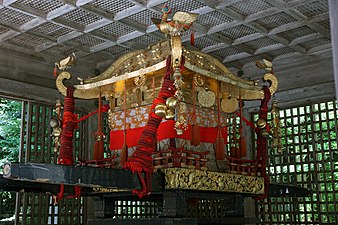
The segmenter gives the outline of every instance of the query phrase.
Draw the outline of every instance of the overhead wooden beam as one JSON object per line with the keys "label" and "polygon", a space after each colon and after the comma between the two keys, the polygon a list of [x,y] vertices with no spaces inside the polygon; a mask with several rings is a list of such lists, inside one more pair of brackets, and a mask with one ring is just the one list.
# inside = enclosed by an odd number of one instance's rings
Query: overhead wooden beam
{"label": "overhead wooden beam", "polygon": [[0,76],[0,93],[5,95],[21,97],[25,99],[33,99],[37,101],[53,103],[56,99],[60,98],[60,96],[57,90],[57,89],[50,88],[36,85],[27,83],[28,82],[22,82],[4,78]]}
{"label": "overhead wooden beam", "polygon": [[147,4],[146,5],[148,8],[162,4],[168,1],[166,0],[147,0]]}
{"label": "overhead wooden beam", "polygon": [[114,21],[114,18],[115,14],[110,12],[103,11],[103,10],[94,6],[94,5],[87,4],[82,6],[81,5],[81,10],[82,9],[91,13],[98,16],[108,20]]}
{"label": "overhead wooden beam", "polygon": [[290,42],[290,45],[296,45],[309,41],[315,40],[323,37],[323,35],[316,33],[314,34],[313,34],[301,37],[295,39]]}
{"label": "overhead wooden beam", "polygon": [[76,6],[79,7],[86,4],[93,2],[95,0],[76,0]]}
{"label": "overhead wooden beam", "polygon": [[235,20],[240,22],[244,22],[245,17],[242,15],[228,8],[224,7],[223,8],[219,8],[219,11],[223,12],[225,14],[229,17]]}
{"label": "overhead wooden beam", "polygon": [[16,2],[18,0],[2,0],[1,3],[2,5],[7,6],[8,6]]}
{"label": "overhead wooden beam", "polygon": [[241,1],[242,0],[229,0],[225,1],[221,1],[217,6],[217,9],[220,9],[228,6]]}
{"label": "overhead wooden beam", "polygon": [[206,6],[199,8],[190,12],[199,14],[199,16],[203,15],[204,14],[210,13],[210,12],[214,11],[214,9],[209,7],[210,6]]}
{"label": "overhead wooden beam", "polygon": [[48,21],[44,20],[46,19],[40,18],[37,18],[33,19],[26,23],[21,26],[20,29],[21,32],[25,32],[34,28]]}
{"label": "overhead wooden beam", "polygon": [[58,44],[62,44],[70,40],[80,36],[83,34],[82,32],[74,31],[71,32],[66,34],[58,38],[57,41]]}
{"label": "overhead wooden beam", "polygon": [[261,38],[266,36],[260,33],[255,33],[250,35],[249,35],[235,39],[233,42],[233,45],[237,45],[247,42]]}
{"label": "overhead wooden beam", "polygon": [[223,31],[224,30],[237,26],[241,24],[240,22],[233,20],[234,21],[228,22],[214,26],[208,30],[207,34],[211,34]]}
{"label": "overhead wooden beam", "polygon": [[224,43],[218,43],[218,44],[206,47],[201,50],[201,52],[207,53],[216,51],[220,49],[222,49],[228,46],[230,46]]}
{"label": "overhead wooden beam", "polygon": [[1,35],[0,36],[0,43],[12,38],[19,35],[20,33],[20,32],[12,30],[10,30],[5,33]]}
{"label": "overhead wooden beam", "polygon": [[113,46],[116,45],[116,42],[108,41],[105,42],[95,46],[91,47],[90,50],[91,53],[100,51],[102,50]]}
{"label": "overhead wooden beam", "polygon": [[338,99],[338,17],[337,13],[338,9],[338,2],[335,0],[329,0],[329,6],[330,20],[331,34],[332,46],[334,74],[335,79],[336,95],[336,99]]}
{"label": "overhead wooden beam", "polygon": [[285,46],[290,48],[302,54],[306,54],[306,49],[298,45],[290,45],[290,42],[286,39],[280,36],[276,35],[271,35],[268,37],[277,42],[279,42]]}
{"label": "overhead wooden beam", "polygon": [[129,18],[125,18],[125,19],[122,20],[124,21],[118,21],[118,22],[139,32],[146,33],[146,29],[147,30],[144,25],[137,23]]}
{"label": "overhead wooden beam", "polygon": [[137,5],[135,5],[120,12],[115,14],[114,20],[117,21],[125,18],[135,14],[142,11],[146,9],[145,7]]}
{"label": "overhead wooden beam", "polygon": [[101,19],[93,23],[86,26],[84,30],[84,33],[88,33],[94,30],[96,30],[113,22],[113,21],[105,19]]}
{"label": "overhead wooden beam", "polygon": [[[286,108],[298,106],[300,105],[316,103],[325,101],[334,100],[335,96],[335,87],[333,82],[328,82],[330,83],[325,83],[313,85],[305,86],[295,89],[282,91],[278,91],[274,94],[276,99],[278,103],[278,108]],[[254,101],[247,101],[244,108],[251,112],[259,112],[259,106],[260,102]]]}
{"label": "overhead wooden beam", "polygon": [[261,19],[268,16],[272,15],[278,12],[278,9],[276,8],[269,8],[269,9],[261,11],[257,13],[249,15],[245,18],[244,22],[249,22]]}
{"label": "overhead wooden beam", "polygon": [[272,45],[263,47],[258,49],[255,51],[255,55],[261,54],[264,53],[268,53],[268,52],[283,48],[286,46],[282,45],[284,44],[279,43]]}
{"label": "overhead wooden beam", "polygon": [[132,32],[118,38],[117,41],[118,44],[125,42],[138,37],[144,35],[144,33],[143,32],[135,31],[133,32]]}
{"label": "overhead wooden beam", "polygon": [[38,52],[40,52],[47,49],[57,45],[57,43],[55,42],[48,41],[46,42],[41,44],[35,47],[35,51]]}
{"label": "overhead wooden beam", "polygon": [[245,58],[250,56],[252,55],[246,52],[241,52],[243,53],[235,54],[237,55],[228,56],[223,59],[223,63],[226,63],[234,61],[240,59]]}
{"label": "overhead wooden beam", "polygon": [[46,20],[51,20],[53,19],[61,16],[76,9],[76,7],[72,5],[66,4],[61,7],[54,10],[48,13],[46,18],[48,19]]}

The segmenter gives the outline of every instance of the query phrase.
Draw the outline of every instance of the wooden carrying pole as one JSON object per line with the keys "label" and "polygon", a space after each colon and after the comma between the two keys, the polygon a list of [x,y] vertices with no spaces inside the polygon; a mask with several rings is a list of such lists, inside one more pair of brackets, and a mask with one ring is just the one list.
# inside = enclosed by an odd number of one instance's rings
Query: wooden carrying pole
{"label": "wooden carrying pole", "polygon": [[224,160],[225,158],[225,147],[224,140],[222,136],[221,130],[220,109],[220,103],[221,105],[220,98],[220,83],[218,84],[217,97],[217,103],[218,107],[217,112],[217,120],[218,118],[217,124],[218,122],[217,126],[218,128],[216,141],[215,146],[215,156],[216,160]]}
{"label": "wooden carrying pole", "polygon": [[239,132],[240,136],[239,141],[239,149],[238,158],[240,158],[245,157],[247,153],[246,144],[246,138],[243,131],[243,107],[241,95],[239,97],[240,115],[240,119]]}
{"label": "wooden carrying pole", "polygon": [[98,128],[96,134],[96,139],[94,147],[94,160],[99,160],[104,158],[104,140],[103,142],[104,136],[102,130],[102,112],[101,110],[102,106],[101,95],[101,91],[99,92],[98,105]]}
{"label": "wooden carrying pole", "polygon": [[126,98],[127,93],[126,84],[126,80],[124,83],[124,121],[123,119],[124,127],[124,144],[121,150],[121,160],[120,162],[122,167],[123,167],[125,163],[128,159],[128,147],[126,141],[127,125],[126,120],[127,114],[126,116],[127,110],[127,96]]}
{"label": "wooden carrying pole", "polygon": [[191,145],[193,146],[197,146],[201,144],[200,132],[200,128],[197,123],[196,108],[196,92],[195,83],[193,79],[192,84],[192,89],[193,107],[192,117],[191,120],[192,120],[191,125]]}

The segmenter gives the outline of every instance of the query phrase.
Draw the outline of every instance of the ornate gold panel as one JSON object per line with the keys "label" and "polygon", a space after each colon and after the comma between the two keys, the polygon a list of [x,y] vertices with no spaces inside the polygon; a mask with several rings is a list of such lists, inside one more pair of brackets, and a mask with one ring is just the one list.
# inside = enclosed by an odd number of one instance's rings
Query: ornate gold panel
{"label": "ornate gold panel", "polygon": [[233,192],[239,193],[258,194],[264,194],[264,177],[258,177],[235,174],[216,172],[207,171],[203,170],[198,170],[182,168],[167,168],[161,170],[165,175],[165,189],[182,189],[197,190],[210,191]]}

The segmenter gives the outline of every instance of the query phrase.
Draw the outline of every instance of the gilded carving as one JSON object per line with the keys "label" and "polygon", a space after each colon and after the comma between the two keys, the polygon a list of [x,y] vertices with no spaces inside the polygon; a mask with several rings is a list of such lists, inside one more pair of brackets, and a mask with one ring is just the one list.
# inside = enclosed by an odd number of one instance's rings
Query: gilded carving
{"label": "gilded carving", "polygon": [[165,189],[175,189],[179,188],[181,189],[200,190],[211,191],[232,192],[254,194],[260,194],[264,193],[264,177],[245,176],[247,175],[234,174],[218,172],[214,172],[202,170],[196,170],[184,168],[167,168],[161,170],[165,175]]}

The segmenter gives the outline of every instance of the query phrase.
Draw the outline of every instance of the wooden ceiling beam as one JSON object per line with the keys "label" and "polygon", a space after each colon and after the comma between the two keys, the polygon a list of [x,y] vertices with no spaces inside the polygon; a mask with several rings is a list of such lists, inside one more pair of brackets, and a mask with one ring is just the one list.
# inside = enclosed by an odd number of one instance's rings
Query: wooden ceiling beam
{"label": "wooden ceiling beam", "polygon": [[201,52],[206,53],[208,53],[216,51],[224,48],[230,46],[224,43],[218,43],[218,44],[210,46],[208,46],[202,49]]}
{"label": "wooden ceiling beam", "polygon": [[88,33],[92,31],[96,30],[109,24],[113,22],[110,20],[108,20],[103,18],[93,23],[86,26],[84,30],[84,33]]}
{"label": "wooden ceiling beam", "polygon": [[89,4],[88,4],[81,6],[81,10],[82,9],[95,15],[103,18],[104,19],[112,21],[114,21],[114,18],[115,14],[113,13],[108,12],[104,11],[101,9]]}
{"label": "wooden ceiling beam", "polygon": [[118,21],[131,16],[142,11],[146,10],[146,8],[142,6],[138,5],[135,5],[120,12],[116,13],[115,17],[114,15],[114,20],[117,21]]}
{"label": "wooden ceiling beam", "polygon": [[261,19],[265,17],[270,16],[277,13],[278,11],[278,9],[276,8],[269,8],[269,9],[262,11],[259,12],[254,14],[248,15],[244,20],[245,23],[251,22],[257,20]]}
{"label": "wooden ceiling beam", "polygon": [[47,14],[46,19],[49,20],[49,21],[66,14],[76,9],[76,7],[72,5],[66,4],[62,6],[61,7],[56,9],[52,11]]}
{"label": "wooden ceiling beam", "polygon": [[108,41],[103,43],[102,43],[98,45],[91,47],[90,50],[91,53],[98,52],[102,50],[113,46],[116,45],[116,42]]}
{"label": "wooden ceiling beam", "polygon": [[0,3],[0,4],[4,6],[8,6],[18,1],[16,0],[1,0]]}
{"label": "wooden ceiling beam", "polygon": [[244,52],[230,56],[225,57],[222,61],[223,63],[227,63],[235,61],[241,59],[252,56],[252,55],[246,52]]}
{"label": "wooden ceiling beam", "polygon": [[207,34],[212,34],[217,33],[230,28],[237,26],[241,24],[240,22],[233,20],[235,21],[229,22],[228,22],[214,26],[210,28],[207,32]]}
{"label": "wooden ceiling beam", "polygon": [[148,7],[146,8],[150,8],[155,6],[160,5],[167,2],[167,0],[147,0],[146,6]]}

